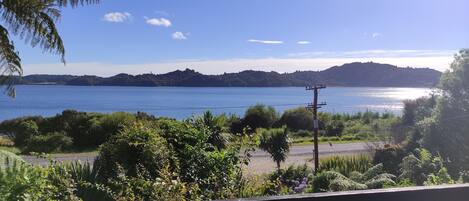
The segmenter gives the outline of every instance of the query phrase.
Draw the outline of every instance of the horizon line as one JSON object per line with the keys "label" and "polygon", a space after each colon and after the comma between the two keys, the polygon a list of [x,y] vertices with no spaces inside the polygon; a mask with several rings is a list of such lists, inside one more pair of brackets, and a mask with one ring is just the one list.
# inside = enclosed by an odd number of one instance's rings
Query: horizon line
{"label": "horizon line", "polygon": [[214,74],[207,74],[199,71],[194,68],[186,67],[188,68],[179,68],[172,70],[164,72],[158,73],[148,72],[144,72],[133,74],[124,72],[116,73],[111,75],[107,75],[85,74],[64,74],[42,73],[24,74],[23,76],[46,75],[69,76],[93,76],[100,77],[104,78],[111,77],[122,74],[134,76],[151,74],[152,75],[162,75],[174,72],[179,71],[183,72],[188,70],[205,75],[214,75],[214,76],[226,74],[233,74],[240,73],[248,71],[263,72],[269,73],[272,72],[280,74],[289,74],[297,72],[321,72],[329,69],[335,67],[341,67],[345,65],[357,63],[364,64],[370,64],[388,65],[402,69],[408,68],[417,69],[425,69],[434,70],[441,73],[445,72],[440,70],[428,67],[399,66],[387,63],[375,62],[371,61],[363,62],[357,61],[353,62],[346,63],[339,65],[334,65],[323,69],[317,70],[309,69],[300,69],[292,71],[286,72],[282,72],[274,70],[250,69],[245,69],[238,71],[226,72]]}

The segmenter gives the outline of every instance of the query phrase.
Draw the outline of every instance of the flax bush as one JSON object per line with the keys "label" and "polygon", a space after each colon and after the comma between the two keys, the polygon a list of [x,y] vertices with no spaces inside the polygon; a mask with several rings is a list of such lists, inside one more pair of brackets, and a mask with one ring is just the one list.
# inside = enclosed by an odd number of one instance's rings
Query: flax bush
{"label": "flax bush", "polygon": [[338,172],[344,175],[349,176],[350,173],[355,171],[360,172],[362,173],[366,171],[371,167],[372,167],[372,162],[369,156],[364,155],[361,155],[357,156],[334,156],[326,158],[321,159],[319,169],[319,171],[333,171]]}

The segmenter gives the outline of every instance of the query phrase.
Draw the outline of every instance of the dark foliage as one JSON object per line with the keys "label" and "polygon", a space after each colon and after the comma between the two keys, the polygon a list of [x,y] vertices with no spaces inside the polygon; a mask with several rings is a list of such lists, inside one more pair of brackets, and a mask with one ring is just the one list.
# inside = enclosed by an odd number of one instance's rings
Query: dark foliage
{"label": "dark foliage", "polygon": [[402,146],[398,145],[385,145],[384,147],[375,149],[375,152],[373,157],[373,161],[375,164],[379,164],[379,163],[383,164],[383,169],[384,167],[385,172],[393,174],[398,175],[400,170],[400,166],[399,166],[403,158],[407,156],[408,153]]}
{"label": "dark foliage", "polygon": [[72,110],[66,110],[59,114],[53,117],[26,117],[9,120],[0,123],[0,132],[9,135],[13,140],[16,146],[22,149],[26,145],[28,140],[35,136],[46,135],[49,133],[62,133],[72,139],[73,145],[71,146],[61,147],[63,148],[86,149],[97,147],[109,139],[113,135],[114,135],[125,125],[136,121],[136,115],[120,112],[109,114],[104,114],[80,112]]}
{"label": "dark foliage", "polygon": [[67,136],[63,133],[56,132],[54,133],[50,133],[43,135],[37,135],[30,137],[27,141],[27,143],[22,149],[24,153],[28,153],[32,152],[43,153],[55,152],[60,151],[67,150],[71,147],[73,142],[71,138]]}
{"label": "dark foliage", "polygon": [[183,71],[179,70],[164,74],[144,74],[135,76],[127,74],[120,74],[110,77],[105,78],[94,76],[80,76],[76,77],[68,76],[63,76],[62,80],[58,76],[42,75],[37,75],[25,76],[19,83],[25,84],[44,83],[52,83],[72,85],[82,85],[127,86],[175,86],[220,87],[268,87],[291,86],[305,86],[314,83],[320,83],[327,84],[331,86],[362,86],[385,87],[431,87],[438,83],[441,73],[432,69],[414,68],[401,68],[387,64],[369,63],[351,63],[340,66],[336,66],[323,71],[299,71],[292,73],[284,73],[256,71],[249,70],[237,73],[227,73],[219,75],[204,75],[193,70],[187,69]]}
{"label": "dark foliage", "polygon": [[270,128],[276,123],[278,119],[278,115],[274,107],[258,104],[257,105],[249,107],[246,111],[243,120],[243,124],[254,130],[258,128]]}
{"label": "dark foliage", "polygon": [[299,108],[288,110],[284,112],[279,120],[278,124],[282,126],[285,125],[290,129],[293,131],[306,130],[312,130],[313,128],[313,116],[312,112],[307,109],[303,107],[299,107]]}

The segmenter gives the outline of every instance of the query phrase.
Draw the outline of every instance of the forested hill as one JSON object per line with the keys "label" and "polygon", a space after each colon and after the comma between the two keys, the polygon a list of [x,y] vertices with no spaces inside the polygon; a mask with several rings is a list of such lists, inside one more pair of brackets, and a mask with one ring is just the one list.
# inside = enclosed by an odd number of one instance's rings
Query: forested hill
{"label": "forested hill", "polygon": [[348,86],[355,87],[359,86],[368,87],[432,87],[437,83],[441,75],[441,72],[427,68],[402,68],[391,65],[374,63],[351,63],[340,66],[335,66],[322,71],[299,71],[292,73],[285,73],[254,71],[250,70],[237,73],[227,73],[219,75],[205,75],[189,69],[182,71],[178,70],[164,74],[145,74],[139,75],[119,74],[111,77],[85,76],[55,75],[31,75],[23,77],[19,84],[55,84],[89,86],[175,86],[198,87],[269,87],[292,86],[304,86],[316,83],[326,84],[332,86]]}

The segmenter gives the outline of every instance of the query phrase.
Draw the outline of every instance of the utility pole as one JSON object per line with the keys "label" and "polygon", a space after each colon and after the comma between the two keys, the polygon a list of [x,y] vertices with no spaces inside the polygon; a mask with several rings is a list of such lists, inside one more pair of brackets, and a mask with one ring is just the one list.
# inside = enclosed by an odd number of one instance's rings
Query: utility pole
{"label": "utility pole", "polygon": [[308,104],[307,108],[309,108],[313,110],[313,129],[314,133],[313,137],[314,149],[314,174],[317,174],[319,165],[319,158],[318,143],[319,127],[319,123],[317,117],[317,112],[320,107],[321,109],[321,106],[325,106],[326,104],[325,102],[319,103],[318,102],[319,89],[323,89],[327,87],[326,86],[321,84],[317,84],[313,86],[308,86],[307,85],[306,90],[313,90],[314,93],[313,102],[312,104]]}

